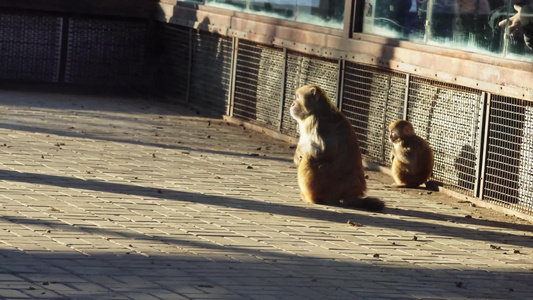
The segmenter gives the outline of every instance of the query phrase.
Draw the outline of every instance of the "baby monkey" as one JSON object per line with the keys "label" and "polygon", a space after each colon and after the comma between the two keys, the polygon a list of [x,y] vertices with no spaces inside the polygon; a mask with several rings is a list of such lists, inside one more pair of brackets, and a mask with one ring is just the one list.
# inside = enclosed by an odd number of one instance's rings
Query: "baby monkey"
{"label": "baby monkey", "polygon": [[391,171],[396,184],[393,187],[417,187],[422,184],[427,182],[432,174],[434,162],[433,151],[426,140],[416,135],[413,127],[411,123],[405,120],[396,120],[389,125],[390,134],[389,138],[393,145],[390,157],[392,165]]}
{"label": "baby monkey", "polygon": [[384,209],[384,203],[379,199],[367,197],[363,197],[367,189],[360,149],[355,131],[350,123],[329,99],[325,91],[316,85],[305,85],[296,90],[295,99],[290,108],[290,114],[298,123],[300,134],[299,142],[293,159],[298,168],[298,181],[302,197],[305,202],[318,204],[333,205],[342,205],[368,209],[376,211]]}

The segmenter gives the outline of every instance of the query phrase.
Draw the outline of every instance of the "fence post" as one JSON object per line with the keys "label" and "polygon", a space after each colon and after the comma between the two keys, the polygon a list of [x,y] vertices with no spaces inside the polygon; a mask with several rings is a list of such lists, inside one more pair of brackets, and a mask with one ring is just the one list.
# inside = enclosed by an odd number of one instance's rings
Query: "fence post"
{"label": "fence post", "polygon": [[476,178],[476,183],[474,192],[477,198],[483,199],[484,185],[485,181],[488,147],[488,142],[490,123],[490,114],[491,98],[491,94],[483,92],[484,96],[483,103],[482,121],[481,119],[482,128],[478,158],[478,163],[481,156],[481,166],[478,165],[477,169]]}
{"label": "fence post", "polygon": [[480,132],[479,144],[477,145],[476,162],[476,170],[474,186],[474,196],[478,196],[479,192],[480,182],[480,176],[482,172],[481,164],[483,163],[482,157],[484,152],[485,147],[484,143],[485,131],[485,114],[487,113],[486,102],[487,97],[486,92],[482,92],[480,98],[481,96],[481,113],[480,118],[478,121]]}
{"label": "fence post", "polygon": [[282,75],[283,80],[282,81],[281,92],[280,107],[279,116],[279,120],[278,131],[281,132],[282,128],[283,119],[284,113],[285,100],[286,86],[286,79],[287,59],[287,49],[283,47],[283,60],[284,62],[283,66]]}
{"label": "fence post", "polygon": [[66,74],[66,68],[68,52],[68,48],[69,26],[69,16],[65,14],[61,18],[60,46],[59,59],[58,70],[58,74],[57,83],[64,83]]}
{"label": "fence post", "polygon": [[190,101],[191,80],[192,75],[193,61],[193,28],[189,28],[189,41],[188,66],[187,88],[186,91],[186,100],[185,98],[186,103],[189,103]]}
{"label": "fence post", "polygon": [[[389,142],[387,136],[388,138],[387,112],[389,105],[390,93],[392,81],[392,75],[390,74],[388,75],[387,84],[387,91],[385,99],[384,107],[381,118],[381,125],[380,123],[381,131],[381,160],[382,162],[386,161],[388,156],[385,150],[386,148],[386,144]],[[404,107],[406,102],[404,97]]]}
{"label": "fence post", "polygon": [[234,103],[235,85],[235,81],[237,65],[238,45],[239,40],[237,37],[233,37],[232,44],[231,70],[229,91],[228,94],[228,102],[227,115],[229,116],[233,116]]}
{"label": "fence post", "polygon": [[410,79],[410,75],[408,72],[406,75],[406,82],[404,100],[403,115],[403,119],[406,120],[407,120],[408,114],[408,107],[409,93]]}
{"label": "fence post", "polygon": [[345,60],[341,59],[339,61],[339,72],[338,93],[337,92],[338,97],[337,102],[337,106],[339,110],[342,110],[343,95],[344,87],[344,82],[345,64]]}

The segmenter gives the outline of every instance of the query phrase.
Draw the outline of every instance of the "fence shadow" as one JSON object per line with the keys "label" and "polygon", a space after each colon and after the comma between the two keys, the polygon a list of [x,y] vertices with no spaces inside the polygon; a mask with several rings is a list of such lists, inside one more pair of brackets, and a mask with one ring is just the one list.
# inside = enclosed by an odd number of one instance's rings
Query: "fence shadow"
{"label": "fence shadow", "polygon": [[[439,227],[430,222],[434,220],[446,221],[453,217],[445,215],[414,210],[386,209],[383,214],[414,217],[427,220],[427,221],[418,221],[411,218],[406,220],[381,217],[380,214],[369,214],[354,210],[350,212],[341,212],[317,209],[311,207],[294,206],[289,204],[271,203],[249,199],[238,199],[224,196],[206,195],[168,189],[162,189],[143,186],[89,180],[60,176],[31,173],[23,173],[6,170],[0,170],[0,180],[51,186],[69,189],[78,189],[119,194],[126,196],[133,196],[203,204],[223,208],[246,208],[258,212],[282,215],[293,217],[308,218],[337,223],[345,223],[349,220],[354,220],[366,226],[372,226],[380,228],[389,228],[407,231],[415,229],[426,234],[461,238],[496,243],[506,243],[513,245],[532,248],[531,237],[515,234],[465,227],[461,228],[439,224]],[[479,220],[469,220],[464,223],[495,227],[506,227],[529,231],[533,231],[533,225],[521,225],[508,223]]]}

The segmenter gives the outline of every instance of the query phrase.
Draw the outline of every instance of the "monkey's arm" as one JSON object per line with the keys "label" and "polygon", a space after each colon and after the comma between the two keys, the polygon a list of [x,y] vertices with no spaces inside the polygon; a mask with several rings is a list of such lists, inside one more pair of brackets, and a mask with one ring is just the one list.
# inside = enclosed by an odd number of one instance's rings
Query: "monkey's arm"
{"label": "monkey's arm", "polygon": [[393,149],[391,152],[391,161],[396,160],[403,164],[411,164],[416,163],[417,159],[417,150],[414,146],[411,139],[404,139],[400,138],[396,143],[394,143]]}

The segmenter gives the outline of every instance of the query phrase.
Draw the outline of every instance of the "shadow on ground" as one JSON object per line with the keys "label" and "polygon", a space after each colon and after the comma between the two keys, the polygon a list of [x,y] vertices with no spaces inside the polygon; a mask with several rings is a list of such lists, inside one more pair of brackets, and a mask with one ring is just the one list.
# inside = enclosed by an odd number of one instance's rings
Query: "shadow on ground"
{"label": "shadow on ground", "polygon": [[[494,294],[507,294],[507,299],[526,299],[530,292],[528,286],[533,279],[533,273],[521,271],[458,270],[445,268],[402,267],[401,263],[392,263],[370,256],[365,263],[348,263],[331,259],[289,254],[273,251],[234,246],[223,246],[199,241],[183,240],[170,236],[151,236],[110,231],[105,229],[92,227],[88,228],[71,226],[71,230],[78,236],[87,233],[100,236],[111,242],[134,239],[129,246],[128,252],[104,253],[87,249],[86,253],[56,253],[49,251],[0,250],[0,256],[3,262],[0,268],[3,288],[16,289],[22,293],[47,298],[70,298],[97,299],[130,296],[134,298],[149,295],[157,297],[176,299],[172,292],[193,298],[214,297],[218,299],[250,299],[268,294],[284,299],[368,299],[475,298],[493,299]],[[147,255],[137,250],[139,245],[150,245],[156,253],[158,248],[166,249],[167,253]],[[43,221],[42,226],[60,226],[65,231],[65,224],[52,221]],[[20,224],[27,222],[37,225],[36,220],[10,219],[9,222]]]}
{"label": "shadow on ground", "polygon": [[[345,223],[349,220],[354,220],[365,225],[383,228],[391,228],[409,231],[414,229],[427,234],[453,237],[457,237],[494,243],[504,243],[526,247],[533,247],[533,241],[530,237],[482,230],[474,228],[460,228],[411,220],[393,219],[382,219],[379,214],[355,214],[313,209],[311,206],[305,208],[293,206],[286,204],[276,204],[248,199],[244,200],[219,196],[201,195],[187,192],[108,182],[86,180],[75,178],[41,174],[27,173],[5,170],[0,170],[0,180],[20,182],[42,185],[47,185],[64,188],[69,188],[111,193],[198,203],[214,206],[234,208],[244,208],[258,212],[316,219],[332,222]],[[495,227],[505,227],[514,228],[526,231],[533,231],[533,226],[465,218],[460,220],[453,216],[445,215],[414,210],[394,209],[387,208],[383,213],[392,215],[416,217],[421,219],[447,221],[453,218],[457,222]]]}

